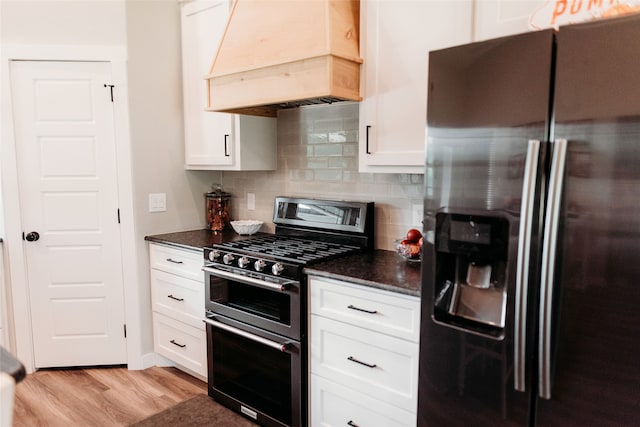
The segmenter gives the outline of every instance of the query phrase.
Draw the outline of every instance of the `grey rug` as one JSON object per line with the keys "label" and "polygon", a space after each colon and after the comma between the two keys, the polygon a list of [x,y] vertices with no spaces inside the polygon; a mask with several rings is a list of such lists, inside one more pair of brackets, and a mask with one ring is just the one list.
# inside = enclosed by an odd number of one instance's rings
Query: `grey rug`
{"label": "grey rug", "polygon": [[207,395],[201,394],[173,406],[136,423],[132,424],[131,427],[193,427],[198,426],[233,427],[255,427],[256,425],[247,419],[216,402]]}

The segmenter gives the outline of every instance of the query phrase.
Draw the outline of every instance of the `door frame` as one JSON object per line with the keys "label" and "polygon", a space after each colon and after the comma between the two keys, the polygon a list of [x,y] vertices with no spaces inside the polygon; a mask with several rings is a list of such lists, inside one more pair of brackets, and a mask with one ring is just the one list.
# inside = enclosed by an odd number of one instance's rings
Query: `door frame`
{"label": "door frame", "polygon": [[0,66],[0,86],[1,102],[0,109],[1,135],[1,157],[0,172],[2,176],[5,229],[4,243],[8,261],[8,283],[4,284],[8,289],[7,301],[9,318],[10,346],[14,353],[30,373],[35,370],[26,260],[22,236],[23,227],[21,217],[18,172],[16,166],[16,147],[11,100],[10,63],[16,60],[51,61],[86,61],[109,62],[112,67],[112,79],[121,102],[114,103],[114,133],[117,155],[117,182],[121,224],[119,229],[121,234],[125,319],[127,326],[127,361],[129,369],[143,369],[152,365],[149,357],[144,358],[141,333],[142,327],[140,312],[141,306],[138,275],[138,264],[133,196],[133,184],[127,82],[127,49],[122,46],[3,45]]}

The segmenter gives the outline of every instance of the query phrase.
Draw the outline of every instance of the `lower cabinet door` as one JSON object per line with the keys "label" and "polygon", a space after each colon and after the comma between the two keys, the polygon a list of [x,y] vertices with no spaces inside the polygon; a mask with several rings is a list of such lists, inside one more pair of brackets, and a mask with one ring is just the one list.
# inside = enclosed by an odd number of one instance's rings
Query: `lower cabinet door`
{"label": "lower cabinet door", "polygon": [[204,328],[197,328],[183,323],[171,318],[158,313],[153,313],[154,333],[154,350],[159,354],[167,358],[205,378],[207,377],[206,340],[206,333]]}
{"label": "lower cabinet door", "polygon": [[311,404],[309,425],[315,427],[342,426],[377,427],[403,427],[416,426],[416,414],[396,407],[314,374],[311,374]]}
{"label": "lower cabinet door", "polygon": [[412,412],[417,409],[418,344],[332,320],[319,316],[311,315],[311,372],[359,391],[370,396]]}
{"label": "lower cabinet door", "polygon": [[203,303],[205,296],[204,288],[202,280],[198,281],[193,280],[173,274],[169,274],[159,270],[151,269],[151,284],[152,306],[153,311],[165,315],[169,316],[183,323],[196,327],[202,327],[203,307]]}

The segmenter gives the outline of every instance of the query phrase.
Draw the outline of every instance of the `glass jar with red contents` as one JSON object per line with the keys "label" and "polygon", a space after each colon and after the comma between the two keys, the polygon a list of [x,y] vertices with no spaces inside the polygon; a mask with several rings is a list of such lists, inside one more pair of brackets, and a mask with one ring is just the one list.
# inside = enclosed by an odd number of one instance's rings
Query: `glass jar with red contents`
{"label": "glass jar with red contents", "polygon": [[205,194],[205,215],[207,222],[207,227],[214,231],[221,231],[230,228],[231,214],[231,194],[223,191],[220,187],[214,191]]}

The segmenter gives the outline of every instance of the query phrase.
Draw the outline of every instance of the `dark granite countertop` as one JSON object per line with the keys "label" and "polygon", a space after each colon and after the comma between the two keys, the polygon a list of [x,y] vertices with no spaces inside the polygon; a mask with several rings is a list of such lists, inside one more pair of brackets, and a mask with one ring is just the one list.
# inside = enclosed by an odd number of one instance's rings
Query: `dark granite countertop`
{"label": "dark granite countertop", "polygon": [[[401,259],[395,252],[386,250],[376,250],[369,253],[363,253],[315,264],[305,269],[307,273],[391,291],[420,297],[420,263],[409,263]],[[247,239],[254,236],[240,236],[232,230],[217,232],[205,229],[187,231],[146,236],[145,241],[164,244],[189,250],[202,251],[204,247],[217,243]]]}
{"label": "dark granite countertop", "polygon": [[13,378],[16,383],[20,381],[26,377],[26,372],[23,364],[10,353],[2,347],[0,345],[0,372],[4,372],[13,377]]}
{"label": "dark granite countertop", "polygon": [[[251,238],[255,236],[241,236],[232,230],[227,230],[220,232],[215,232],[207,229],[194,230],[170,233],[147,236],[145,236],[145,240],[150,242],[159,243],[191,250],[203,251],[203,248],[214,244]],[[256,235],[266,234],[264,233],[258,233]]]}
{"label": "dark granite countertop", "polygon": [[420,296],[421,280],[421,263],[409,263],[400,258],[394,251],[382,250],[376,250],[369,253],[364,253],[338,258],[310,266],[305,269],[307,274],[340,280],[414,296]]}

